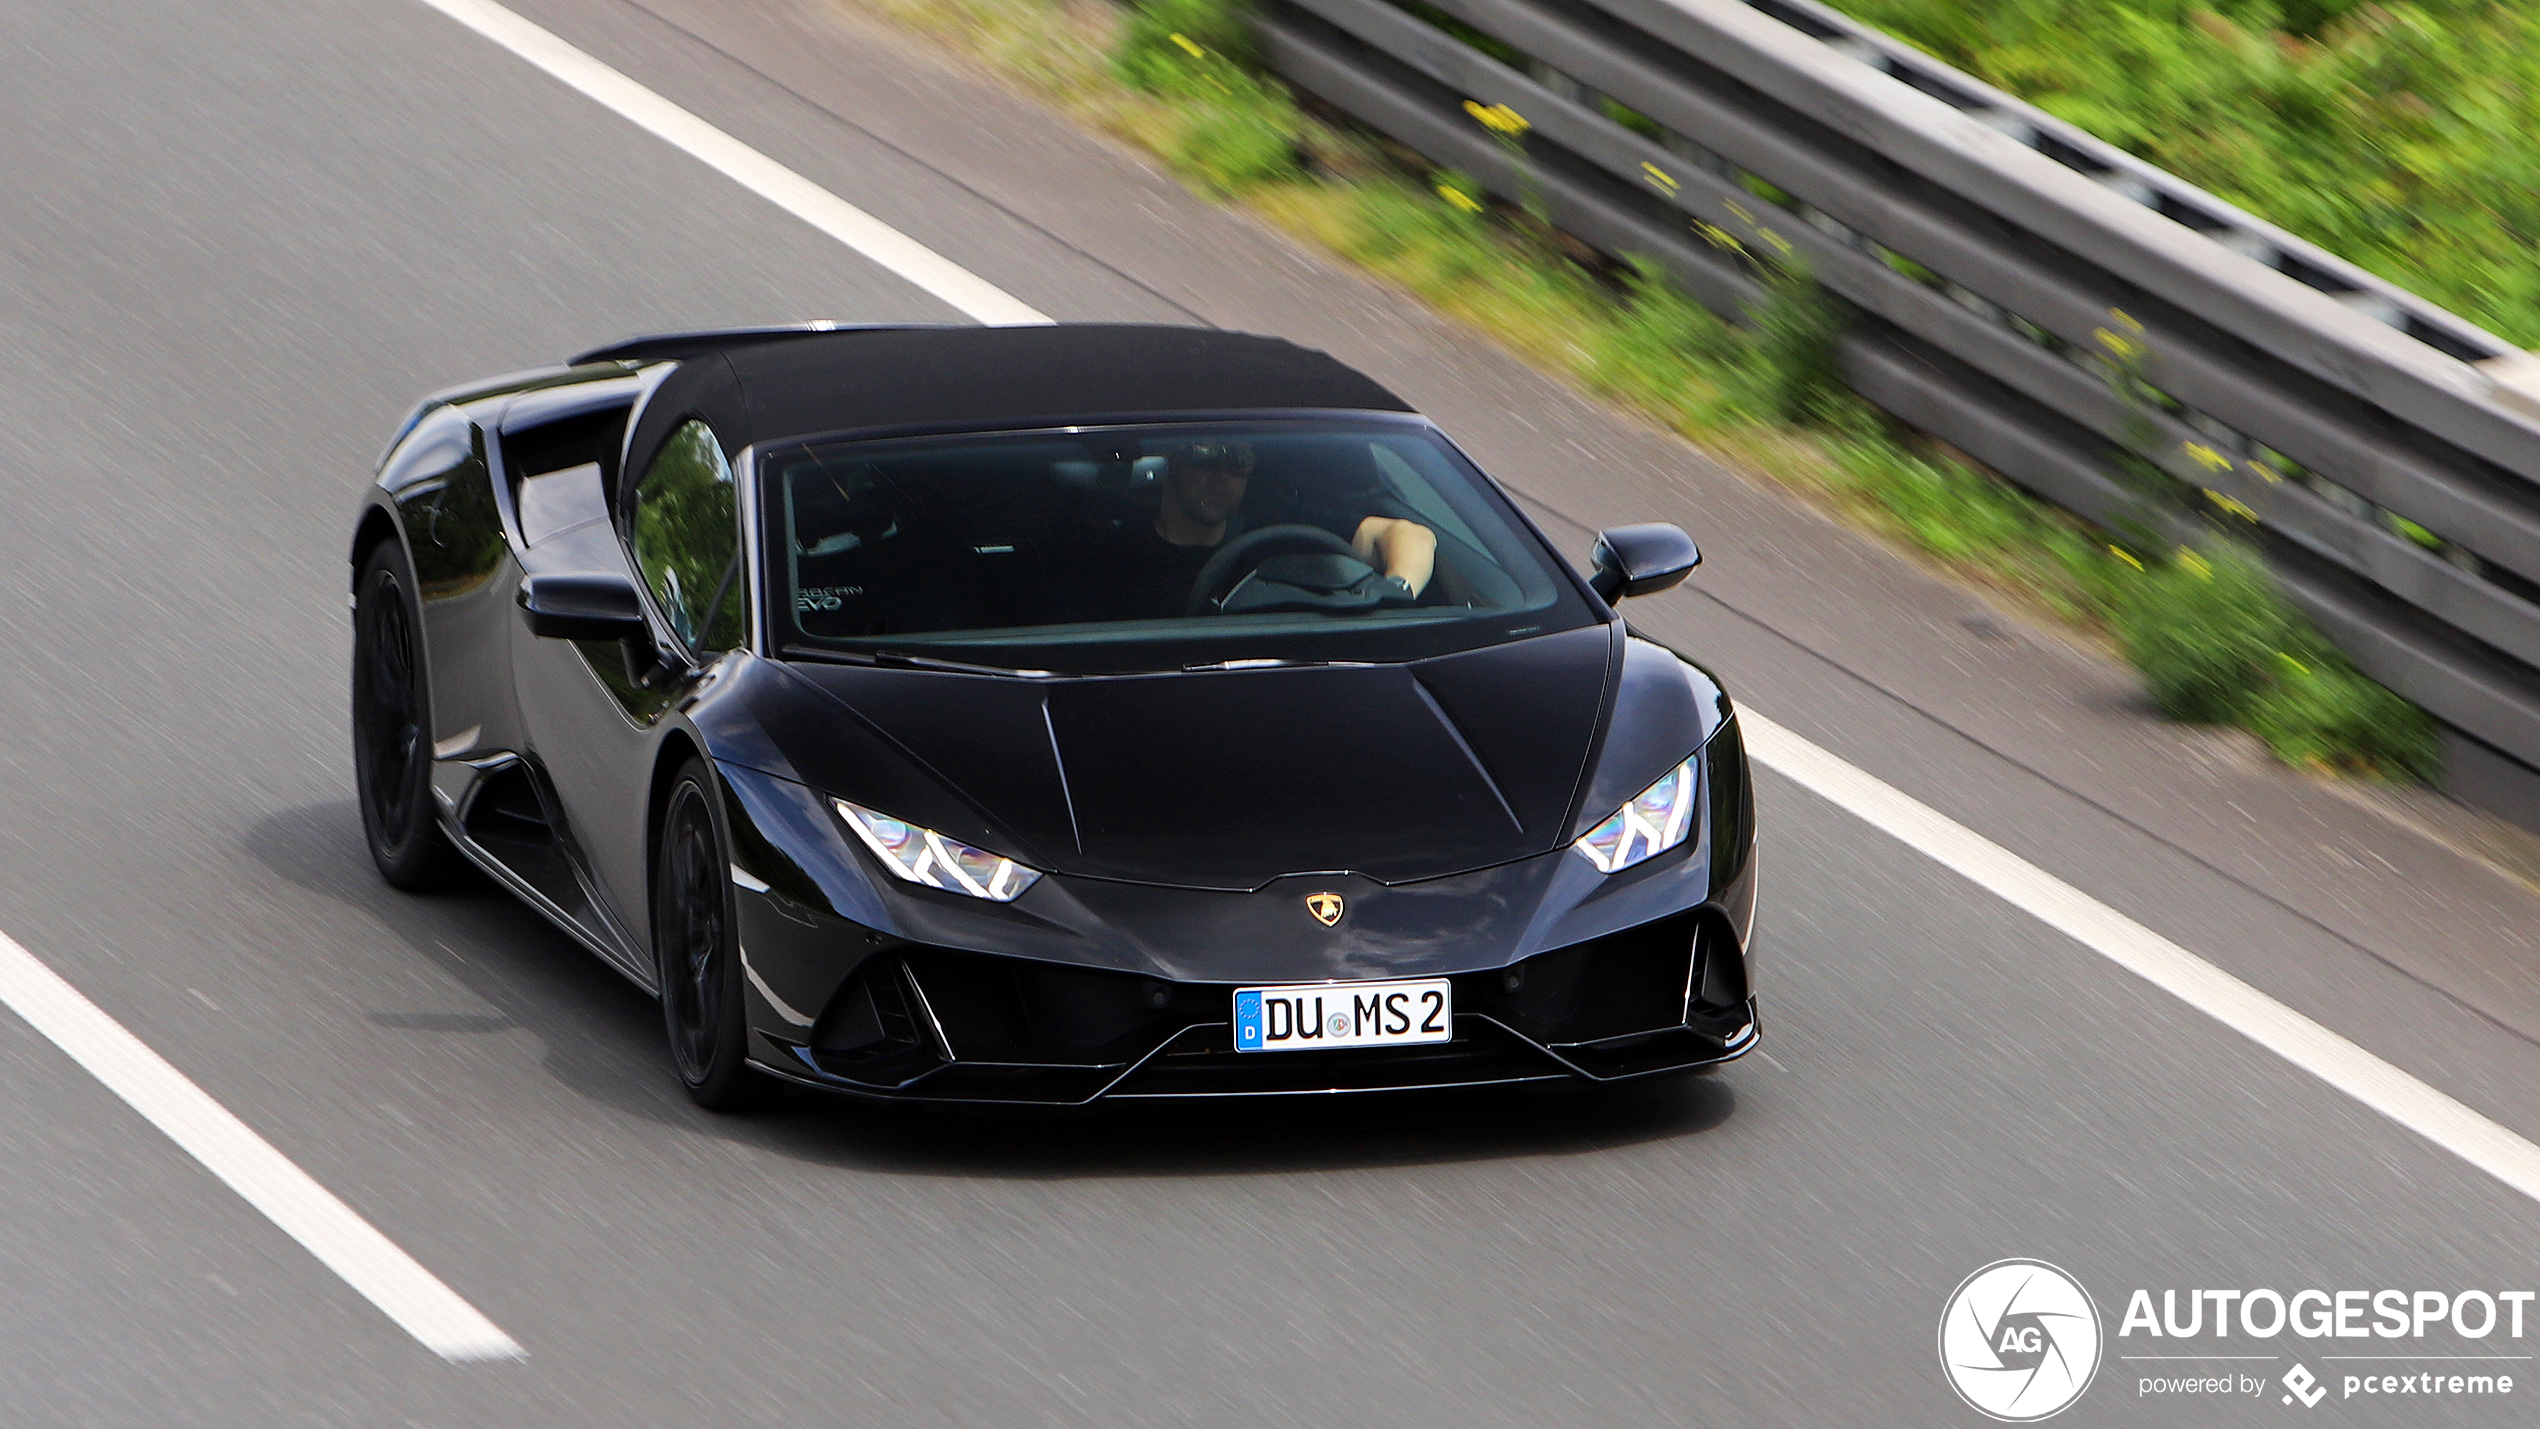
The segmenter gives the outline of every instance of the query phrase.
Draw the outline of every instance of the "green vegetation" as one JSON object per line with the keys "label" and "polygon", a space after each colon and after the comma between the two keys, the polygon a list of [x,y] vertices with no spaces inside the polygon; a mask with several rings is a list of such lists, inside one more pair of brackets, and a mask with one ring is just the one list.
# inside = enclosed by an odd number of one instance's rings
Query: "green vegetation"
{"label": "green vegetation", "polygon": [[1174,103],[1181,120],[1165,152],[1178,168],[1220,195],[1231,195],[1296,173],[1301,122],[1284,90],[1261,78],[1249,66],[1253,36],[1240,9],[1219,0],[1156,0],[1130,13],[1114,53],[1113,71],[1128,86]]}
{"label": "green vegetation", "polygon": [[2523,0],[2432,0],[2379,4],[2342,0],[1834,0],[1838,7],[2526,347],[2540,347],[2540,7]]}
{"label": "green vegetation", "polygon": [[[1777,480],[1880,535],[2089,637],[2116,634],[2158,692],[2173,688],[2172,668],[2202,670],[2177,687],[2222,692],[2161,701],[2179,717],[2241,722],[2293,764],[2398,778],[2431,770],[2431,738],[2423,715],[2354,672],[2280,599],[2261,565],[2229,545],[2166,557],[2125,553],[2100,533],[1884,418],[1840,382],[1835,348],[1850,314],[1799,270],[1758,265],[1767,294],[1746,325],[1731,325],[1683,294],[1646,262],[1609,269],[1525,209],[1493,204],[1467,175],[1409,170],[1401,151],[1303,115],[1281,85],[1247,67],[1237,0],[1152,0],[1125,19],[1100,0],[857,0],[991,62],[1080,118],[1164,157],[1197,187],[1245,206],[1409,291],[1539,366]],[[1522,156],[1523,115],[1475,105],[1472,118]],[[2254,640],[2227,620],[2263,611]]]}
{"label": "green vegetation", "polygon": [[1129,12],[1113,52],[1114,70],[1123,81],[1140,90],[1158,93],[1186,93],[1207,86],[1228,70],[1248,75],[1254,62],[1254,35],[1242,7],[1217,0],[1151,0]]}
{"label": "green vegetation", "polygon": [[2228,721],[2246,707],[2265,682],[2267,662],[2288,644],[2293,622],[2261,564],[2239,548],[2223,547],[2212,552],[2175,560],[2128,584],[2112,609],[2113,622],[2155,701],[2176,718],[2204,722]]}
{"label": "green vegetation", "polygon": [[2434,728],[2422,712],[2363,677],[2284,601],[2261,560],[2244,545],[2216,539],[2203,550],[2182,550],[2171,560],[2119,586],[2109,614],[2124,646],[2157,702],[2177,719],[2246,724],[2291,763],[2429,775],[2440,752]]}

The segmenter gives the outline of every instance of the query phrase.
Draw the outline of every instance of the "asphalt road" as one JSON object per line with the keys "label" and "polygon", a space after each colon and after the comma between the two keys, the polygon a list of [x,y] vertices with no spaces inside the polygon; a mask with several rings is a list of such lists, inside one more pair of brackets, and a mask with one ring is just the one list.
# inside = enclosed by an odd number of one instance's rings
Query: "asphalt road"
{"label": "asphalt road", "polygon": [[[491,893],[414,900],[381,886],[361,850],[345,736],[345,522],[382,439],[419,392],[636,330],[798,318],[948,318],[945,307],[413,0],[30,3],[0,9],[0,458],[0,924],[520,1341],[525,1361],[453,1365],[431,1356],[22,1022],[0,1020],[0,1424],[1969,1424],[1932,1351],[1943,1297],[1986,1261],[2036,1255],[2076,1272],[2113,1325],[2132,1287],[2537,1287],[2532,1203],[1831,806],[1763,776],[1765,1053],[1715,1078],[1612,1095],[1342,1101],[1027,1121],[891,1116],[802,1096],[742,1120],[694,1111],[667,1070],[654,1006],[528,913]],[[1707,517],[1705,587],[1650,615],[1755,703],[2524,1133],[2534,1133],[2528,942],[2540,901],[2301,784],[2204,758],[2114,697],[2070,693],[2106,672],[2053,644],[1955,625],[1963,597],[1546,385],[1006,97],[977,91],[895,41],[785,5],[554,0],[523,11],[1053,316],[1225,322],[1297,334],[1398,382],[1504,472],[1564,541],[1617,516]],[[2143,1398],[2116,1339],[2100,1381],[2064,1422],[2213,1423],[2285,1408]],[[2526,1388],[2503,1402],[2332,1400],[2317,1413],[2386,1423],[2527,1423]],[[2206,1343],[2254,1354],[2525,1353],[2531,1340]]]}

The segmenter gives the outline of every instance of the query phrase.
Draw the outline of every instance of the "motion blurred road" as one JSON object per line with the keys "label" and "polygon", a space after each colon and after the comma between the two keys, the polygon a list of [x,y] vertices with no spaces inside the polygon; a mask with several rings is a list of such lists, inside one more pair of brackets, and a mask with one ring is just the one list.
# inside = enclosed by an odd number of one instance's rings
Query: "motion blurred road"
{"label": "motion blurred road", "polygon": [[[449,1365],[426,1351],[20,1020],[0,1017],[0,1424],[1968,1424],[1932,1348],[1943,1298],[1983,1263],[2033,1255],[2074,1271],[2113,1323],[2132,1286],[2531,1287],[2533,1203],[1832,806],[1764,773],[1763,1053],[1713,1078],[1604,1095],[1326,1101],[1033,1120],[901,1116],[799,1095],[742,1120],[694,1111],[669,1072],[654,1004],[494,892],[416,899],[388,891],[363,855],[346,744],[346,522],[382,441],[420,392],[642,330],[807,318],[954,320],[956,313],[416,0],[24,0],[0,10],[0,769],[0,925],[518,1339],[525,1361]],[[1634,612],[1752,704],[2528,1136],[2540,1131],[2532,895],[2318,788],[2146,721],[2117,673],[1552,385],[1052,118],[814,0],[530,0],[522,13],[1048,314],[1279,331],[1367,368],[1442,419],[1577,556],[1600,524],[1678,519],[1706,545],[1695,587]],[[2204,1421],[2283,1410],[2143,1401],[2118,1340],[2070,1423]],[[2333,1402],[2320,1412],[2411,1424],[2527,1422],[2514,1401]]]}

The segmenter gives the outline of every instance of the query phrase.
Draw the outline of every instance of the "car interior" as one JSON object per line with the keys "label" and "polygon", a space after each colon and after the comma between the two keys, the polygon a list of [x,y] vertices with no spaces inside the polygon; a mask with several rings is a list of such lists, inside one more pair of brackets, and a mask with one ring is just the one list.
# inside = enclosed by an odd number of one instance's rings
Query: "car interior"
{"label": "car interior", "polygon": [[[1155,439],[1066,435],[921,442],[812,450],[776,464],[783,509],[781,544],[794,581],[796,622],[807,637],[832,639],[1078,623],[1103,605],[1104,553],[1154,525],[1171,456],[1147,452]],[[1399,515],[1426,525],[1438,539],[1436,574],[1418,605],[1500,611],[1529,606],[1525,585],[1491,554],[1471,522],[1391,446],[1362,432],[1250,436],[1255,458],[1244,499],[1227,536],[1290,524],[1347,532],[1361,515]],[[1500,545],[1518,539],[1500,529]]]}

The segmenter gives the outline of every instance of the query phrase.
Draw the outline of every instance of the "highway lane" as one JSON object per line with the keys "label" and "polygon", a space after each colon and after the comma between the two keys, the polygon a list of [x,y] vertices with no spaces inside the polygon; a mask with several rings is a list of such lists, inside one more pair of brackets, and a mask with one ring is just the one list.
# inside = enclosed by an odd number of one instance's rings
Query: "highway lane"
{"label": "highway lane", "polygon": [[[1623,1097],[1142,1114],[1052,1125],[878,1117],[809,1100],[739,1123],[691,1112],[664,1074],[650,1005],[499,898],[399,899],[360,856],[342,745],[341,521],[380,437],[415,391],[629,329],[798,315],[936,316],[940,308],[414,4],[239,7],[213,18],[150,2],[11,14],[0,107],[0,401],[13,441],[0,497],[0,586],[22,629],[0,698],[0,921],[527,1344],[526,1364],[453,1368],[428,1357],[17,1023],[0,1022],[6,1283],[0,1341],[17,1421],[453,1423],[887,1418],[895,1422],[1186,1422],[1192,1419],[1705,1422],[1728,1418],[1966,1422],[1928,1363],[1939,1298],[1970,1268],[2004,1254],[2050,1254],[2092,1284],[2472,1284],[2527,1266],[2525,1203],[1825,806],[1768,779],[1770,1061],[1690,1086]],[[819,178],[1061,316],[1174,316],[1179,306],[919,165],[839,128],[819,134]],[[592,7],[618,44],[666,58],[736,132],[805,133],[802,101],[715,71],[632,13]],[[2178,876],[2219,925],[2262,928],[2271,916]],[[1804,688],[1791,654],[1756,651],[1739,685]],[[2450,1031],[2440,1012],[2378,987],[2402,1031]],[[2077,1415],[2160,1419],[2103,1384]],[[2529,1087],[2529,1065],[2497,1056],[2498,1085]]]}

